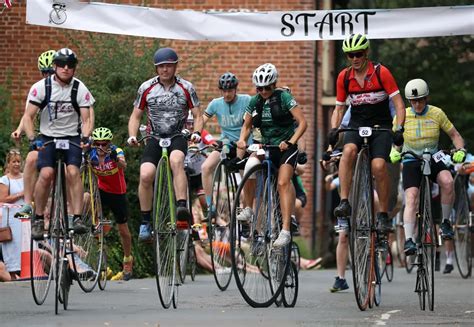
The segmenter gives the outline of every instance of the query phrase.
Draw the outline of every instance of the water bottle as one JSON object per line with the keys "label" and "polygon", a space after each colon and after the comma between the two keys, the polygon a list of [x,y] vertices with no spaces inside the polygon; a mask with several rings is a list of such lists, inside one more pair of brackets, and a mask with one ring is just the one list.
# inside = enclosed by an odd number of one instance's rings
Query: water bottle
{"label": "water bottle", "polygon": [[230,153],[230,143],[229,139],[225,138],[221,141],[223,142],[223,147],[222,152],[227,155],[228,154]]}
{"label": "water bottle", "polygon": [[140,134],[142,138],[146,136],[147,132],[146,134],[146,129],[147,129],[146,125],[142,124],[140,124],[139,129]]}

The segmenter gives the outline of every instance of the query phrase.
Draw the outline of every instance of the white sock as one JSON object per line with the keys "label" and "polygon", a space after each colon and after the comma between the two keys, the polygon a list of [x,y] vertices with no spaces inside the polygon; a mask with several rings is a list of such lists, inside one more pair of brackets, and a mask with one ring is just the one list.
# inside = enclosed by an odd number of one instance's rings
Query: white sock
{"label": "white sock", "polygon": [[446,251],[446,258],[447,256],[446,264],[448,264],[452,265],[453,263],[454,251]]}
{"label": "white sock", "polygon": [[414,235],[414,233],[415,223],[404,223],[405,237],[406,241],[407,240],[411,238],[413,241]]}
{"label": "white sock", "polygon": [[444,220],[446,220],[450,221],[450,218],[453,205],[451,204],[441,204],[442,210],[442,216]]}

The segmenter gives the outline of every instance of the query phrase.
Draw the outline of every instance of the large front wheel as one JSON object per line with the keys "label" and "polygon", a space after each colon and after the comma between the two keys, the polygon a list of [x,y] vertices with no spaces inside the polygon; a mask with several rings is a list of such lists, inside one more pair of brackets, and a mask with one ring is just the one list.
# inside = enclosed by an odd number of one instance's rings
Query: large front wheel
{"label": "large front wheel", "polygon": [[423,206],[420,206],[420,219],[422,219],[422,232],[421,237],[422,253],[423,259],[422,259],[425,277],[426,287],[426,295],[428,300],[429,308],[432,312],[434,309],[434,261],[437,242],[436,234],[431,211],[431,192],[428,177],[425,176],[420,191],[420,204],[423,200]]}
{"label": "large front wheel", "polygon": [[176,286],[176,268],[177,264],[176,260],[177,246],[177,233],[175,215],[174,197],[171,172],[168,162],[168,158],[164,157],[158,163],[155,180],[155,190],[153,202],[153,209],[155,257],[154,259],[157,287],[161,304],[165,308],[169,308],[173,299],[174,289]]}
{"label": "large front wheel", "polygon": [[81,235],[74,235],[74,252],[72,261],[77,279],[79,285],[84,292],[91,292],[95,287],[100,277],[101,262],[103,258],[104,231],[101,200],[97,177],[94,174],[90,165],[84,165],[81,169],[81,174],[84,190],[84,196],[82,217],[83,223],[88,227],[88,232]]}
{"label": "large front wheel", "polygon": [[[286,275],[290,260],[290,253],[289,246],[278,250],[272,247],[273,242],[280,230],[280,222],[278,197],[276,193],[276,176],[272,173],[268,179],[268,166],[263,163],[252,168],[244,177],[238,188],[232,212],[231,229],[231,255],[234,275],[238,289],[247,303],[253,307],[269,307],[280,294],[285,283]],[[253,216],[248,220],[238,220],[236,216],[246,207],[251,207]],[[252,193],[252,203],[244,203],[244,191]]]}
{"label": "large front wheel", "polygon": [[472,228],[470,220],[469,200],[467,192],[466,179],[467,177],[463,175],[457,175],[454,182],[455,184],[455,202],[453,208],[455,212],[455,222],[453,227],[455,234],[455,255],[458,268],[462,278],[467,278],[471,276],[472,268],[472,252],[471,254],[472,246],[471,247],[472,239]]}
{"label": "large front wheel", "polygon": [[232,273],[232,262],[230,256],[230,225],[232,206],[235,201],[235,193],[237,188],[235,178],[233,173],[228,173],[225,164],[221,161],[218,165],[213,178],[212,203],[209,213],[210,218],[209,222],[210,226],[210,231],[209,235],[210,241],[210,247],[214,277],[218,288],[222,291],[226,290],[231,281]]}
{"label": "large front wheel", "polygon": [[365,310],[368,306],[371,293],[373,275],[374,253],[374,233],[372,224],[373,222],[373,200],[372,175],[370,169],[370,163],[367,149],[362,149],[358,156],[352,184],[351,197],[352,213],[350,223],[350,246],[351,262],[354,286],[354,291],[357,304],[360,310]]}

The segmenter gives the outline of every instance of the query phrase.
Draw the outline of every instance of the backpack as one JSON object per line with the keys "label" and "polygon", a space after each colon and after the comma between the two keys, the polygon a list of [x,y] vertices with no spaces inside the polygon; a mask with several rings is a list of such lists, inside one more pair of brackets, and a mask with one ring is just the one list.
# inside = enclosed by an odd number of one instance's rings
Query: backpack
{"label": "backpack", "polygon": [[[346,70],[344,78],[344,88],[347,96],[348,94],[349,96],[349,77],[352,66],[351,66],[346,69]],[[374,63],[375,73],[378,81],[381,86],[383,87],[383,84],[380,77],[380,70],[381,64],[379,63]]]}
{"label": "backpack", "polygon": [[[281,102],[281,96],[282,92],[290,92],[285,89],[275,89],[273,93],[268,100],[271,111],[272,120],[276,123],[276,125],[284,127],[294,125],[294,119],[290,112],[286,113],[283,113]],[[262,114],[265,101],[258,93],[257,97],[256,108],[256,114],[252,118],[253,126],[259,128],[261,127],[262,121]]]}
{"label": "backpack", "polygon": [[[80,120],[80,108],[78,104],[77,98],[79,85],[79,81],[75,79],[74,79],[72,88],[71,93],[71,103],[76,112],[78,116],[78,120]],[[50,103],[52,90],[51,76],[48,76],[45,80],[45,97],[43,101],[41,103],[39,108],[42,110]],[[57,117],[57,110],[55,113],[56,119]],[[50,115],[50,120],[52,120],[52,118]]]}

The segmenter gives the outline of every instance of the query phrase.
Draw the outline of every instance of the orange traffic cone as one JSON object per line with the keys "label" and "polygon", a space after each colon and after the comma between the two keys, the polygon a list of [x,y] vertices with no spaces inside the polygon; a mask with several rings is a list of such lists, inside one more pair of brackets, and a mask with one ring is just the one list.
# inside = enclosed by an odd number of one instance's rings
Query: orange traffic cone
{"label": "orange traffic cone", "polygon": [[40,250],[36,249],[33,252],[33,258],[35,263],[33,268],[30,264],[31,260],[30,244],[31,236],[31,223],[29,218],[20,218],[22,225],[21,258],[21,267],[20,280],[26,280],[31,279],[32,272],[35,278],[47,276],[43,269],[41,257]]}

